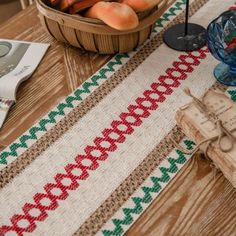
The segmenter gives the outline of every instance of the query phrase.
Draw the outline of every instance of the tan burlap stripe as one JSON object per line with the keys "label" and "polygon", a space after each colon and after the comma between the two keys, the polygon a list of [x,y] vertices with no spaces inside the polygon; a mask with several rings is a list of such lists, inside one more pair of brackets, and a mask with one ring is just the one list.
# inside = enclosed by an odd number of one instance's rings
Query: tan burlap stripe
{"label": "tan burlap stripe", "polygon": [[107,221],[130,197],[133,193],[148,177],[155,168],[159,165],[161,161],[165,159],[166,157],[174,148],[173,143],[170,138],[172,138],[178,142],[185,136],[179,129],[176,125],[171,131],[156,147],[144,160],[125,180],[109,197],[83,224],[73,235],[79,236],[84,235],[94,235]]}
{"label": "tan burlap stripe", "polygon": [[[106,200],[81,226],[73,235],[75,236],[88,235],[94,235],[108,220],[130,197],[150,175],[158,166],[162,160],[164,160],[174,148],[173,143],[170,139],[174,139],[178,144],[185,136],[179,127],[175,126],[167,135],[142,162],[125,180]],[[217,82],[212,86],[213,89],[217,89],[223,92],[227,89],[227,87]]]}
{"label": "tan burlap stripe", "polygon": [[156,37],[152,40],[146,45],[125,64],[106,81],[93,92],[59,122],[54,126],[14,161],[0,171],[0,189],[10,182],[16,175],[20,173],[29,165],[43,152],[51,145],[56,141],[65,133],[77,122],[85,115],[94,107],[108,94],[122,82],[126,79],[128,75],[136,69],[145,59],[149,55],[160,45],[163,43],[161,37]]}
{"label": "tan burlap stripe", "polygon": [[135,70],[156,48],[162,44],[162,34],[159,34],[151,40],[140,50],[126,63],[106,81],[93,92],[85,99],[75,108],[59,122],[53,127],[30,147],[14,161],[10,164],[0,171],[0,189],[10,182],[16,175],[20,173],[29,165],[43,152],[51,145],[57,140],[65,133],[77,122],[98,103],[117,86],[123,81],[127,78],[127,76]]}
{"label": "tan burlap stripe", "polygon": [[162,41],[160,37],[159,37],[154,40],[155,42],[152,41],[146,45],[143,49],[138,52],[125,64],[106,81],[93,92],[59,122],[46,133],[14,161],[0,171],[0,189],[10,182],[16,175],[20,173],[29,165],[43,152],[66,132],[87,113],[94,107],[108,94],[122,82],[126,79],[128,75],[136,69],[145,59],[149,55],[160,45],[161,45]]}
{"label": "tan burlap stripe", "polygon": [[[165,159],[168,155],[174,148],[171,138],[175,140],[178,143],[183,139],[184,135],[180,129],[176,125],[169,133],[155,148],[144,160],[125,180],[110,196],[80,227],[73,235],[75,236],[82,235],[95,235],[98,231],[108,220],[130,197],[139,186],[146,180],[153,170],[157,168],[161,161]],[[190,7],[190,16],[200,9],[200,8],[210,0],[195,0]],[[184,11],[172,21],[167,27],[168,27],[182,21],[184,18]],[[225,91],[227,87],[220,84],[216,82],[211,88],[219,89]],[[155,38],[160,40],[158,41],[162,41],[162,35],[166,28],[166,26]]]}

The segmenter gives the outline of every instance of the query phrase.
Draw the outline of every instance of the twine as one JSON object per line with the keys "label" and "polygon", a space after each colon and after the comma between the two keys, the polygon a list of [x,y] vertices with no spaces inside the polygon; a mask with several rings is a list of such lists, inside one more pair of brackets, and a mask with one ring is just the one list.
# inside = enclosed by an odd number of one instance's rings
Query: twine
{"label": "twine", "polygon": [[[191,155],[195,154],[197,151],[201,150],[204,154],[207,159],[212,162],[211,164],[212,168],[213,166],[217,169],[219,169],[217,165],[209,158],[208,153],[209,148],[212,144],[212,143],[216,141],[216,144],[219,149],[223,152],[229,152],[233,149],[236,138],[233,134],[234,131],[236,131],[236,128],[231,129],[227,129],[224,125],[223,123],[214,111],[212,111],[208,108],[204,102],[194,96],[191,92],[189,88],[185,88],[184,90],[185,94],[192,98],[194,103],[200,111],[204,113],[209,120],[214,124],[218,132],[218,134],[210,138],[205,139],[198,144],[193,150],[188,150],[175,142],[176,141],[172,139],[173,142],[177,148],[181,151],[186,154]],[[225,148],[222,144],[222,140],[224,137],[228,138],[230,146]]]}

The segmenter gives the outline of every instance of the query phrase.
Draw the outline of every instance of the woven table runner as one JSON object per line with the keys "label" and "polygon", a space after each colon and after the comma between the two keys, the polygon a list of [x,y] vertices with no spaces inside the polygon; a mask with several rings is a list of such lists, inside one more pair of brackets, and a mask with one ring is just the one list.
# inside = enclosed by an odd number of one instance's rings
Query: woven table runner
{"label": "woven table runner", "polygon": [[[224,90],[236,102],[236,90],[232,88],[226,88],[216,83],[212,72],[217,62],[205,47],[195,52],[184,53],[171,50],[162,43],[162,35],[167,26],[183,21],[185,4],[185,0],[177,0],[156,23],[150,39],[141,47],[131,53],[117,54],[102,68],[72,94],[59,104],[34,126],[8,147],[0,153],[0,198],[1,202],[0,211],[0,235],[26,235],[30,234],[35,235],[123,235],[129,228],[174,177],[190,158],[174,147],[170,140],[171,137],[189,149],[194,148],[194,143],[185,137],[177,127],[174,116],[178,108],[190,101],[183,93],[183,88],[189,87],[196,96],[200,96],[212,86],[216,86]],[[234,4],[234,0],[193,0],[190,7],[191,21],[207,26],[210,21]]]}

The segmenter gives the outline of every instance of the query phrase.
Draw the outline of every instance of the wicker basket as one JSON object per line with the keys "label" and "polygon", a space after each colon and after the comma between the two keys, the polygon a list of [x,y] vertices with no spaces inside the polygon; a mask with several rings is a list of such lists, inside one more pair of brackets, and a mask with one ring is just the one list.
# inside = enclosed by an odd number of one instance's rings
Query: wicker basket
{"label": "wicker basket", "polygon": [[102,54],[106,54],[121,53],[130,51],[142,44],[150,35],[154,23],[163,13],[174,0],[160,0],[160,4],[155,8],[148,12],[144,13],[139,16],[140,22],[137,28],[127,31],[118,31],[106,25],[99,20],[95,19],[86,18],[79,15],[71,15],[51,8],[45,4],[45,0],[36,0],[37,6],[42,24],[44,25],[49,34],[59,41],[67,43],[76,47]]}

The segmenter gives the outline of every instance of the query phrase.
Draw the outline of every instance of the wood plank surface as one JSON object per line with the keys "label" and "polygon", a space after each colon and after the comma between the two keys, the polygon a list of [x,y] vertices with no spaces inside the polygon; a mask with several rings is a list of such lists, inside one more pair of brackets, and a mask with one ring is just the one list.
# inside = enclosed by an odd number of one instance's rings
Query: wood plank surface
{"label": "wood plank surface", "polygon": [[[127,233],[127,235],[133,235],[137,236],[142,235],[190,235],[217,235],[221,236],[232,235],[236,235],[236,191],[224,177],[220,173],[214,176],[208,162],[196,155],[183,169],[143,214]],[[20,13],[0,27],[0,38],[4,38],[24,40],[49,43],[54,46],[51,47],[36,71],[31,78],[20,86],[17,96],[17,104],[12,109],[3,127],[0,132],[0,145],[8,145],[34,124],[38,120],[57,104],[104,64],[111,56],[102,56],[92,53],[85,52],[70,46],[66,46],[57,42],[44,32],[38,19],[36,7],[33,5]]]}
{"label": "wood plank surface", "polygon": [[84,81],[101,67],[112,56],[100,55],[83,51],[71,46],[69,46],[59,43],[45,32],[40,23],[37,10],[35,6],[31,6],[26,9],[15,16],[8,21],[1,25],[0,38],[5,38],[37,42],[49,43],[52,45],[46,55],[33,75],[30,79],[20,85],[17,95],[17,104],[12,108],[6,121],[3,127],[0,131],[0,145],[4,146],[8,145],[23,133],[64,98],[68,95]]}
{"label": "wood plank surface", "polygon": [[156,236],[184,236],[236,236],[236,191],[224,176],[220,173],[215,173],[210,166],[209,162],[200,157],[200,155],[197,155],[191,159],[157,198],[142,215],[130,229],[126,235],[147,236],[153,235]]}

